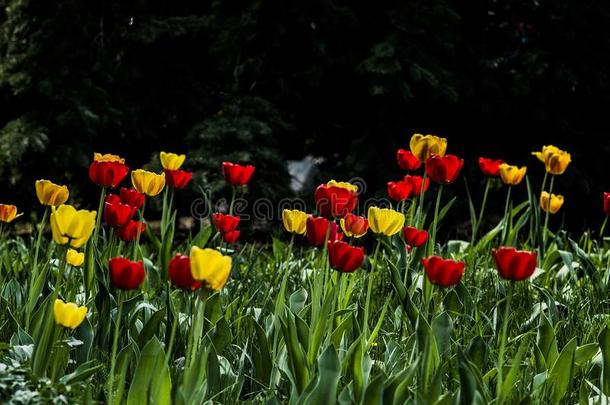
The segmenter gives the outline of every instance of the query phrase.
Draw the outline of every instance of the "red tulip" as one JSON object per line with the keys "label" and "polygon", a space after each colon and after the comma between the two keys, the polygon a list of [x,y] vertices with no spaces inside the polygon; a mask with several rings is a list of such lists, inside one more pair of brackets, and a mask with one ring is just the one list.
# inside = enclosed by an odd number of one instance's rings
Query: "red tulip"
{"label": "red tulip", "polygon": [[226,233],[234,231],[238,225],[240,221],[239,216],[236,216],[219,213],[213,213],[212,216],[212,221],[214,226],[218,232],[222,233]]}
{"label": "red tulip", "polygon": [[229,162],[222,162],[222,169],[224,177],[226,182],[234,186],[242,186],[246,184],[250,181],[251,177],[255,170],[255,167],[251,165],[247,165],[243,166]]}
{"label": "red tulip", "polygon": [[405,241],[407,245],[415,247],[419,247],[426,243],[428,236],[428,232],[425,230],[420,230],[414,227],[408,226],[403,227],[403,234]]}
{"label": "red tulip", "polygon": [[605,216],[610,216],[610,192],[604,192],[603,198],[604,204],[604,213],[607,215]]}
{"label": "red tulip", "polygon": [[178,253],[169,262],[168,274],[170,280],[173,285],[179,288],[193,291],[201,287],[201,283],[193,278],[191,273],[189,256]]}
{"label": "red tulip", "polygon": [[143,234],[146,229],[146,223],[139,221],[129,220],[118,230],[118,234],[119,238],[127,242],[134,241],[137,239],[138,231],[138,227],[140,230],[140,235]]}
{"label": "red tulip", "polygon": [[412,187],[412,192],[414,196],[419,196],[422,191],[422,183],[423,185],[423,191],[426,192],[429,186],[430,180],[429,178],[425,178],[425,184],[423,176],[411,175],[406,175],[403,181],[411,183]]}
{"label": "red tulip", "polygon": [[434,182],[441,184],[451,184],[456,180],[460,172],[464,162],[463,160],[454,155],[448,155],[442,156],[434,155],[426,161],[426,173]]}
{"label": "red tulip", "polygon": [[341,272],[350,273],[354,271],[361,266],[364,260],[364,248],[351,246],[345,242],[336,240],[328,243],[329,262],[332,268]]}
{"label": "red tulip", "polygon": [[387,182],[387,191],[389,198],[397,202],[402,201],[408,199],[411,193],[412,189],[412,183],[404,181],[399,181],[395,182]]}
{"label": "red tulip", "polygon": [[354,210],[358,201],[358,192],[346,187],[334,185],[330,185],[328,184],[322,184],[317,187],[314,194],[315,203],[319,214],[327,218],[342,217]]}
{"label": "red tulip", "polygon": [[128,188],[122,187],[119,194],[121,202],[128,205],[135,207],[137,209],[141,209],[145,201],[145,195],[132,188]]}
{"label": "red tulip", "polygon": [[438,256],[431,256],[431,257],[422,259],[423,264],[428,278],[432,284],[438,285],[444,287],[451,287],[458,284],[464,272],[465,262],[460,262],[449,259],[444,259]]}
{"label": "red tulip", "polygon": [[125,164],[118,161],[100,161],[94,160],[89,167],[89,176],[92,182],[99,186],[113,188],[117,186],[125,177],[129,171],[129,169]]}
{"label": "red tulip", "polygon": [[499,165],[506,162],[503,160],[497,160],[483,157],[479,157],[478,163],[480,168],[484,175],[492,177],[496,177],[499,176]]}
{"label": "red tulip", "polygon": [[343,235],[338,232],[337,224],[335,222],[331,222],[323,217],[308,216],[306,223],[306,236],[310,244],[314,246],[320,247],[324,245],[330,224],[330,231],[328,241],[341,240]]}
{"label": "red tulip", "polygon": [[121,203],[119,197],[113,194],[109,194],[105,199],[103,215],[104,215],[104,220],[110,227],[119,228],[126,224],[130,220],[131,220],[137,209],[129,205]]}
{"label": "red tulip", "polygon": [[520,281],[529,278],[534,272],[536,268],[537,258],[536,252],[532,251],[521,251],[517,250],[513,247],[499,247],[501,248],[491,250],[494,257],[499,274],[502,278],[515,281]]}
{"label": "red tulip", "polygon": [[369,226],[367,218],[350,213],[347,213],[341,220],[341,224],[343,231],[347,236],[352,237],[352,236],[358,238],[364,235],[368,230]]}
{"label": "red tulip", "polygon": [[421,166],[421,162],[417,158],[411,151],[403,149],[399,149],[397,152],[397,162],[401,169],[406,170],[411,170],[409,171],[417,170]]}
{"label": "red tulip", "polygon": [[164,169],[166,184],[168,187],[172,187],[176,189],[183,189],[192,178],[192,173],[187,171],[179,170],[174,170]]}
{"label": "red tulip", "polygon": [[143,282],[146,275],[142,261],[132,261],[122,257],[116,257],[109,260],[110,278],[111,283],[114,287],[125,290],[133,290],[139,288]]}
{"label": "red tulip", "polygon": [[222,237],[223,241],[229,244],[231,244],[235,243],[238,239],[240,235],[240,231],[238,230],[228,232],[220,234],[222,235]]}

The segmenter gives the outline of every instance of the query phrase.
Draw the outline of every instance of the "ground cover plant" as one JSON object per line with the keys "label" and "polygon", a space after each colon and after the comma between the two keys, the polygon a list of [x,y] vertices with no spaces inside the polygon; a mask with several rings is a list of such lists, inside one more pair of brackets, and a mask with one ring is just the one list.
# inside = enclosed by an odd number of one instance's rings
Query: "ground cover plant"
{"label": "ground cover plant", "polygon": [[[553,403],[606,404],[610,395],[610,321],[609,317],[610,253],[602,238],[610,211],[610,193],[603,196],[599,231],[572,236],[550,219],[561,210],[565,197],[555,194],[572,159],[569,153],[549,144],[524,158],[530,169],[482,156],[477,163],[486,181],[482,201],[475,201],[470,194],[449,198],[445,191],[460,178],[464,160],[448,152],[447,140],[436,136],[414,134],[407,149],[397,150],[396,162],[405,172],[404,178],[386,183],[388,200],[362,204],[357,185],[333,179],[315,189],[315,208],[289,207],[283,210],[281,231],[267,245],[243,240],[237,199],[257,177],[254,165],[218,162],[233,199],[223,206],[213,205],[210,190],[200,190],[210,213],[186,238],[176,238],[176,201],[192,174],[182,169],[186,156],[161,151],[162,174],[140,169],[131,171],[121,156],[96,153],[89,169],[89,179],[100,188],[99,206],[94,211],[70,205],[69,187],[40,179],[34,186],[44,213],[32,236],[18,236],[14,231],[21,214],[15,205],[0,204],[0,348],[0,400],[5,403],[201,404],[205,403],[374,404],[472,404]],[[470,207],[470,240],[449,240],[442,231],[457,197],[466,199]],[[158,200],[163,210],[158,230],[147,223],[147,205]],[[505,207],[487,207],[489,193],[506,193]],[[527,170],[545,170],[543,184],[530,184]],[[491,227],[485,219],[490,209],[504,213]],[[514,188],[525,190],[527,198],[520,202]]]}

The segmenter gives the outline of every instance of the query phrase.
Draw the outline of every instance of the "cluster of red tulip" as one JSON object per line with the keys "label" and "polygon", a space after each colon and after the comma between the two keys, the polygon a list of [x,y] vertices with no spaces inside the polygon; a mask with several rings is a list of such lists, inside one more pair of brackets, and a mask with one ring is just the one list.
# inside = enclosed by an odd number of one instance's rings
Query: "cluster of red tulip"
{"label": "cluster of red tulip", "polygon": [[136,191],[135,189],[130,189],[122,187],[118,195],[109,193],[105,198],[104,207],[104,220],[106,224],[115,229],[119,238],[127,242],[131,242],[136,240],[138,233],[143,233],[146,228],[146,224],[142,221],[136,221],[132,219],[137,211],[144,205],[145,195]]}
{"label": "cluster of red tulip", "polygon": [[[464,160],[452,154],[445,154],[446,140],[433,136],[414,135],[411,141],[411,150],[399,149],[396,155],[398,166],[409,172],[400,180],[387,182],[387,193],[390,199],[399,203],[400,211],[377,209],[369,212],[368,218],[354,214],[358,201],[358,188],[350,183],[331,181],[316,188],[314,195],[317,215],[309,215],[300,211],[284,211],[284,227],[293,234],[305,234],[307,241],[314,247],[328,247],[328,259],[332,268],[341,272],[353,272],[363,264],[365,256],[364,248],[353,244],[370,229],[376,234],[390,236],[400,229],[408,251],[430,243],[428,230],[417,228],[418,221],[403,225],[405,202],[413,197],[412,206],[416,204],[415,196],[422,198],[428,189],[431,180],[441,186],[448,185],[456,181],[464,164]],[[510,280],[522,280],[532,275],[536,267],[536,253],[516,250],[510,247],[501,247],[492,251],[500,276]],[[465,263],[432,255],[421,260],[430,283],[445,287],[456,286],[464,273]],[[499,176],[501,161],[481,157],[478,165],[486,176]],[[220,233],[233,231],[239,219],[219,214],[213,220]],[[424,176],[412,173],[424,166]],[[343,241],[345,237],[351,238],[351,242]],[[610,210],[610,194],[607,199]]]}

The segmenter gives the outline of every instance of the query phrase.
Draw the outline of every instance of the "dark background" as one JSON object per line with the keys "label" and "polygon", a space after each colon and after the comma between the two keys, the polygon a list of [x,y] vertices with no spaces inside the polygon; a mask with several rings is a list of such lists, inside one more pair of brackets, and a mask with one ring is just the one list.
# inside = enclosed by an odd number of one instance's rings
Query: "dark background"
{"label": "dark background", "polygon": [[[607,120],[610,110],[610,1],[510,1],[440,0],[363,2],[319,0],[164,1],[0,0],[0,195],[2,202],[18,203],[26,212],[39,211],[33,192],[36,177],[70,184],[72,195],[90,207],[96,207],[99,190],[87,181],[87,168],[94,151],[119,153],[133,169],[152,162],[160,150],[188,153],[188,168],[197,174],[183,205],[196,196],[196,185],[220,179],[219,164],[224,159],[255,163],[257,171],[249,193],[251,197],[263,195],[276,199],[290,195],[284,161],[310,155],[323,158],[320,179],[347,179],[358,176],[367,180],[369,188],[383,194],[386,181],[402,176],[395,163],[395,149],[406,147],[413,132],[438,134],[449,139],[449,152],[466,158],[465,175],[478,202],[483,182],[475,161],[480,154],[527,165],[534,188],[539,189],[544,167],[529,153],[549,143],[571,151],[573,163],[556,184],[556,190],[566,195],[566,206],[554,221],[564,220],[572,230],[599,226],[601,219],[601,193],[608,184],[610,148]],[[462,180],[453,189],[461,198],[454,217],[457,225],[468,217]],[[492,196],[490,213],[501,213],[504,192]]]}

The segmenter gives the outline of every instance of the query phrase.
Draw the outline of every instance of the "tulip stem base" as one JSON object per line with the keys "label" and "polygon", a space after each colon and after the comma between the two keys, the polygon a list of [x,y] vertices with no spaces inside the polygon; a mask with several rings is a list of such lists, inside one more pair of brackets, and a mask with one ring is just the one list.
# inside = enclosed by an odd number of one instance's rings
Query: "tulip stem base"
{"label": "tulip stem base", "polygon": [[108,385],[107,389],[108,393],[108,404],[113,405],[114,403],[113,397],[114,381],[114,373],[116,362],[116,357],[118,342],[119,332],[122,315],[123,305],[122,292],[118,291],[117,295],[118,303],[117,313],[115,321],[115,326],[114,330],[112,347],[110,372],[108,378]]}
{"label": "tulip stem base", "polygon": [[[497,376],[496,396],[500,399],[502,398],[502,393],[504,360],[508,332],[508,328],[511,302],[514,290],[514,281],[509,281],[507,292],[505,299],[502,323],[502,328],[500,338],[497,371],[498,378]],[[500,400],[499,404],[502,404]]]}

